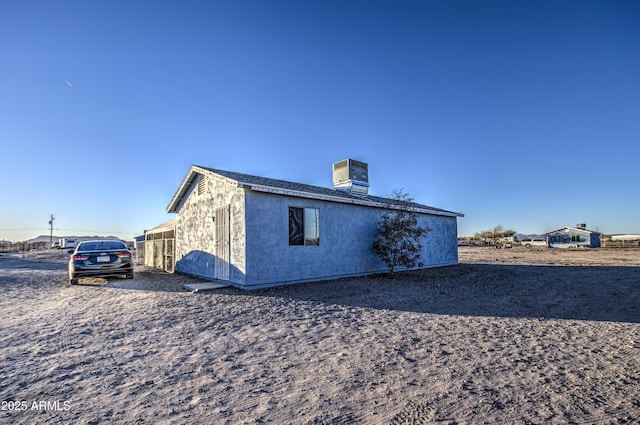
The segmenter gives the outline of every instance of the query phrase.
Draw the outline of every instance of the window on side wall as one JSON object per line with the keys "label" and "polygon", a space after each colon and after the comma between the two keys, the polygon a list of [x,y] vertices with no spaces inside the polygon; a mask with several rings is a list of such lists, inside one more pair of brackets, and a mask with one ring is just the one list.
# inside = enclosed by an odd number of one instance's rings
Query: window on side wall
{"label": "window on side wall", "polygon": [[317,246],[320,244],[319,231],[319,209],[313,208],[289,207],[289,245],[294,246]]}

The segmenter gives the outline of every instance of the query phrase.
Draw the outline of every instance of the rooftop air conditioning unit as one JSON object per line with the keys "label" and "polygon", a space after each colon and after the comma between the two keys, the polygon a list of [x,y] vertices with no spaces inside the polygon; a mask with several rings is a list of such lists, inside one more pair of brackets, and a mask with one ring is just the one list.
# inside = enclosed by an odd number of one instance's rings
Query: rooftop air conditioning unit
{"label": "rooftop air conditioning unit", "polygon": [[367,194],[369,186],[368,171],[368,165],[367,163],[351,159],[347,159],[333,164],[333,184],[335,189],[362,194]]}

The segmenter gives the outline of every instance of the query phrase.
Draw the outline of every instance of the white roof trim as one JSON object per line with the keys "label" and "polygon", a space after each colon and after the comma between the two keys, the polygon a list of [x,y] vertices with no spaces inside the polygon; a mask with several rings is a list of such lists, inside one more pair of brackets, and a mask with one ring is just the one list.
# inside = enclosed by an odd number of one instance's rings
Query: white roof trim
{"label": "white roof trim", "polygon": [[167,207],[166,210],[169,213],[177,213],[179,209],[183,203],[185,199],[186,193],[194,181],[195,180],[196,166],[191,166],[189,170],[174,195]]}

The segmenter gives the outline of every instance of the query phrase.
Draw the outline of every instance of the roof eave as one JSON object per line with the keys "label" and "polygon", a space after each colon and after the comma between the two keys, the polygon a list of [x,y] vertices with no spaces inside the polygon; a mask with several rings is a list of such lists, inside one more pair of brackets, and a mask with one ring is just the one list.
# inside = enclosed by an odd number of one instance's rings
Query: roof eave
{"label": "roof eave", "polygon": [[[321,200],[357,205],[367,206],[386,209],[400,209],[401,207],[384,203],[363,199],[344,198],[344,197],[313,193],[289,189],[280,188],[264,185],[253,184],[253,183],[238,182],[238,187],[244,189],[267,193]],[[453,217],[464,217],[465,214],[441,210],[436,210],[424,208],[411,208],[411,210],[416,212],[433,215]]]}
{"label": "roof eave", "polygon": [[189,170],[183,179],[178,189],[175,193],[167,207],[166,210],[167,213],[177,213],[182,202],[183,201],[187,191],[193,182],[197,174],[195,171],[195,166],[191,166]]}
{"label": "roof eave", "polygon": [[546,235],[560,231],[566,230],[567,229],[571,229],[575,231],[583,232],[593,234],[602,234],[601,232],[589,230],[587,229],[582,229],[570,226],[565,226],[542,234]]}
{"label": "roof eave", "polygon": [[176,222],[176,218],[174,218],[153,228],[145,231],[145,234],[151,234],[165,232],[163,231],[175,230]]}
{"label": "roof eave", "polygon": [[177,213],[180,209],[186,197],[188,191],[194,182],[198,175],[208,175],[235,184],[239,183],[235,180],[230,178],[216,173],[204,167],[192,165],[186,175],[182,182],[166,209],[167,213]]}
{"label": "roof eave", "polygon": [[[167,213],[178,213],[185,200],[189,190],[198,175],[209,175],[234,184],[239,188],[274,194],[329,201],[357,205],[367,206],[386,209],[400,209],[399,206],[389,204],[361,198],[356,199],[317,193],[308,192],[271,186],[239,181],[217,173],[204,167],[192,165],[171,200],[166,209]],[[432,215],[451,217],[464,217],[465,214],[443,210],[426,208],[416,208],[414,207],[410,210],[420,213]]]}

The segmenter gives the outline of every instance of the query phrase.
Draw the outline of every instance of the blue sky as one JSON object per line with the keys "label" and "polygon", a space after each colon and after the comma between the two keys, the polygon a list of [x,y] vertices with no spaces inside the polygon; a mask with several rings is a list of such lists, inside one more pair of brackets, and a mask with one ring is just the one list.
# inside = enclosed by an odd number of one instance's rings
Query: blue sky
{"label": "blue sky", "polygon": [[164,210],[191,164],[331,187],[331,163],[350,157],[368,163],[372,194],[384,196],[401,187],[419,203],[464,213],[458,223],[460,236],[501,225],[525,233],[538,233],[581,222],[604,233],[640,233],[639,159],[640,109],[640,5],[634,1],[215,1],[155,2],[7,0],[0,3],[0,131],[2,184],[0,190],[0,239],[21,240],[48,233],[49,214],[55,214],[56,235],[112,234],[128,239],[171,218]]}

